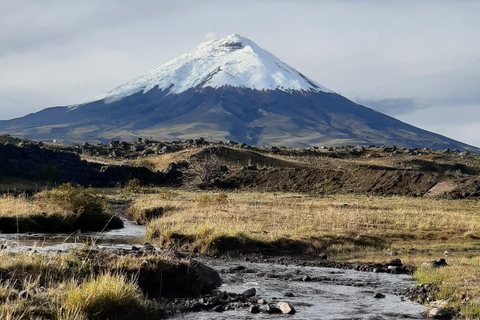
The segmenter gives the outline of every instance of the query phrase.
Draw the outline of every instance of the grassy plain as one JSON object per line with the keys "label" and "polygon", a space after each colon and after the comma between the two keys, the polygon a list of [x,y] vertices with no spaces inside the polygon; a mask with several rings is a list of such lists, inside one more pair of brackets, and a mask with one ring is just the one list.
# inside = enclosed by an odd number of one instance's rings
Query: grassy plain
{"label": "grassy plain", "polygon": [[[480,236],[480,204],[473,200],[442,200],[394,196],[332,195],[321,196],[291,193],[257,192],[201,192],[164,189],[152,194],[140,194],[136,196],[132,206],[138,211],[142,208],[163,208],[164,212],[162,217],[152,220],[147,226],[147,236],[166,245],[180,249],[195,249],[205,253],[215,253],[215,239],[224,236],[239,237],[257,244],[275,247],[286,245],[283,249],[288,249],[291,244],[296,251],[301,250],[306,253],[325,253],[332,258],[341,259],[357,259],[370,258],[370,252],[376,257],[383,252],[397,251],[406,254],[427,251],[461,251],[478,249]],[[233,252],[242,248],[226,248]]]}
{"label": "grassy plain", "polygon": [[[476,319],[480,317],[480,259],[478,253],[480,249],[480,203],[475,200],[450,200],[393,196],[333,195],[321,196],[291,193],[255,192],[199,192],[164,189],[154,193],[137,195],[132,205],[138,213],[141,209],[163,208],[163,216],[147,222],[147,237],[158,244],[175,249],[201,252],[212,255],[232,255],[253,250],[316,254],[325,253],[332,259],[353,261],[384,262],[397,258],[418,268],[414,276],[418,283],[433,283],[436,287],[434,295],[438,299],[447,299],[450,307],[461,314],[462,319]],[[446,257],[448,267],[436,269],[421,267],[423,262]]]}
{"label": "grassy plain", "polygon": [[[393,258],[399,258],[405,263],[419,267],[414,275],[418,283],[433,283],[436,287],[434,295],[438,299],[447,299],[449,307],[460,312],[462,319],[474,319],[480,317],[480,259],[478,253],[480,249],[480,204],[475,200],[452,200],[417,197],[357,195],[351,194],[321,195],[279,192],[252,192],[194,191],[164,188],[145,188],[135,185],[121,190],[101,190],[103,196],[112,200],[132,200],[128,215],[147,226],[147,240],[169,248],[213,255],[233,256],[239,253],[253,251],[287,253],[327,254],[329,259],[353,261],[386,262]],[[127,306],[148,317],[155,314],[155,308],[139,289],[137,281],[126,272],[145,262],[128,258],[117,258],[100,265],[97,258],[82,260],[82,255],[14,255],[4,252],[0,256],[0,319],[34,319],[37,314],[47,315],[52,319],[101,319],[100,312],[110,312],[112,305]],[[41,193],[32,198],[5,196],[0,199],[0,207],[4,216],[24,216],[49,208],[53,212],[52,206],[63,202],[51,194]],[[420,267],[423,262],[445,257],[446,250],[448,267],[435,269]],[[63,212],[74,212],[71,208]],[[91,261],[97,261],[96,268]]]}

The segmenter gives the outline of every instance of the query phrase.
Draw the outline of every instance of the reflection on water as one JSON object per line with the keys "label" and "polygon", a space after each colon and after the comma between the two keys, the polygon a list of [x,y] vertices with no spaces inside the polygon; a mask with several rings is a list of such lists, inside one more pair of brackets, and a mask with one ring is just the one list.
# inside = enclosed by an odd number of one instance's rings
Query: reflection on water
{"label": "reflection on water", "polygon": [[25,251],[33,249],[38,250],[67,250],[78,245],[82,245],[87,242],[93,242],[99,245],[109,246],[116,245],[127,245],[140,244],[144,242],[145,231],[145,227],[137,224],[127,219],[123,219],[124,224],[124,228],[101,232],[76,232],[69,234],[47,234],[35,233],[13,234],[0,234],[0,243],[6,246],[8,251]]}
{"label": "reflection on water", "polygon": [[[217,313],[205,311],[179,316],[175,319],[276,319],[286,317],[293,320],[308,319],[397,319],[401,318],[416,319],[423,319],[422,314],[425,310],[423,306],[394,294],[415,285],[408,276],[334,269],[329,268],[290,266],[241,262],[227,262],[220,260],[205,260],[204,262],[220,271],[220,270],[241,264],[256,272],[246,273],[221,274],[224,282],[220,289],[229,292],[241,293],[246,290],[253,287],[257,289],[257,295],[263,298],[270,303],[285,301],[292,303],[297,311],[295,315],[272,315],[265,313],[251,314],[244,308]],[[308,282],[292,280],[291,274],[302,276],[307,275],[313,278],[327,278],[331,280],[318,282],[314,281]],[[377,299],[373,297],[376,292],[385,294],[385,299]],[[285,297],[285,293],[293,293],[294,297]],[[266,272],[276,277],[265,277]]]}
{"label": "reflection on water", "polygon": [[[310,319],[340,320],[347,319],[396,319],[400,318],[423,319],[424,307],[416,303],[406,300],[395,294],[414,285],[408,276],[314,267],[286,266],[280,265],[206,259],[203,262],[219,271],[242,264],[253,271],[252,273],[222,273],[223,284],[220,290],[230,292],[240,293],[252,287],[256,288],[258,295],[270,303],[285,301],[292,303],[297,311],[294,315],[284,316],[291,320]],[[34,249],[39,251],[54,250],[64,251],[87,242],[95,241],[100,246],[128,247],[134,244],[144,243],[145,228],[124,219],[125,228],[99,233],[94,232],[66,234],[0,234],[0,244],[6,245],[8,251],[25,251]],[[280,315],[270,315],[266,313],[251,314],[244,308],[219,313],[213,312],[201,312],[178,316],[177,319],[196,319],[200,320],[215,319],[278,319]],[[308,282],[292,280],[292,274],[317,278],[328,278],[328,281],[314,281]],[[377,299],[373,297],[376,291],[386,295],[384,299]],[[294,297],[285,297],[286,292],[293,293]],[[265,277],[266,273],[275,275],[275,277]]]}

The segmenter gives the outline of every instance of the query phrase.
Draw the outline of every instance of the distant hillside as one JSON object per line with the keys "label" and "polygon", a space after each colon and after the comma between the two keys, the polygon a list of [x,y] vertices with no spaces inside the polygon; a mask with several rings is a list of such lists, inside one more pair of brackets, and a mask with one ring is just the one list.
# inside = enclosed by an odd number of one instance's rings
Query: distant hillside
{"label": "distant hillside", "polygon": [[86,144],[74,147],[40,143],[0,136],[0,184],[4,191],[11,190],[20,182],[28,182],[37,188],[56,183],[70,182],[101,187],[123,187],[130,180],[137,179],[142,186],[165,186],[187,188],[275,191],[290,191],[323,194],[343,193],[424,196],[446,198],[480,198],[480,156],[457,150],[434,151],[430,149],[383,147],[350,147],[295,149],[273,147],[263,148],[234,143],[224,144],[214,143],[201,139],[172,142],[151,141],[143,139],[133,143],[117,141],[96,145]]}

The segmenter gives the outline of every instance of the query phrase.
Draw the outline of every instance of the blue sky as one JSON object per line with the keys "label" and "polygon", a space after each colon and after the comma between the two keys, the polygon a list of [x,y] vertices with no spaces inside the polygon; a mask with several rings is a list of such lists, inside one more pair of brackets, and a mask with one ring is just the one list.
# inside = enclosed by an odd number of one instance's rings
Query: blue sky
{"label": "blue sky", "polygon": [[288,64],[324,86],[355,101],[417,126],[480,147],[480,1],[320,1],[316,0],[226,1],[148,1],[94,0],[72,1],[56,0],[40,1],[3,0],[0,15],[0,119],[14,118],[52,106],[76,104],[87,101],[194,48],[205,39],[237,33],[250,39]]}

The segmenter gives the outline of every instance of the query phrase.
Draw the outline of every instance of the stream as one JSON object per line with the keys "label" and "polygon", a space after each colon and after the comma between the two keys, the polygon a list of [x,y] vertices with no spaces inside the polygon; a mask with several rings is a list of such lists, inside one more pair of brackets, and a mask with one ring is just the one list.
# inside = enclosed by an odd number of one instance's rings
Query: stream
{"label": "stream", "polygon": [[[246,309],[228,310],[221,313],[206,311],[177,316],[177,319],[276,319],[280,316],[290,319],[397,319],[423,319],[424,306],[403,298],[402,292],[415,286],[410,276],[336,269],[317,267],[293,266],[286,266],[277,264],[255,263],[240,261],[228,261],[207,259],[202,261],[220,272],[227,269],[241,265],[247,268],[248,272],[220,273],[224,283],[218,290],[230,292],[241,293],[250,288],[255,288],[258,296],[262,298],[269,304],[276,304],[281,301],[291,303],[297,312],[292,315],[269,314],[265,312],[252,314]],[[384,294],[384,298],[373,298],[376,293]],[[303,281],[304,276],[309,276],[312,281]]]}
{"label": "stream", "polygon": [[0,244],[6,245],[6,251],[12,251],[21,252],[33,250],[42,251],[58,251],[56,250],[66,251],[71,248],[81,245],[87,242],[94,243],[101,247],[111,246],[124,247],[129,248],[133,245],[144,244],[145,227],[137,224],[127,219],[122,218],[124,224],[124,228],[111,230],[103,232],[83,232],[85,233],[76,232],[69,234],[22,233],[20,234],[0,234]]}
{"label": "stream", "polygon": [[[200,261],[218,271],[223,279],[223,283],[219,290],[239,294],[250,288],[255,288],[257,295],[270,304],[275,304],[280,301],[291,303],[297,312],[292,315],[278,315],[265,313],[251,314],[247,308],[241,307],[223,312],[203,311],[174,316],[174,319],[196,319],[200,320],[215,319],[276,319],[280,317],[291,319],[397,319],[423,319],[424,306],[403,298],[403,292],[415,286],[410,276],[328,268],[228,260],[201,258]],[[98,233],[48,234],[0,234],[0,244],[6,246],[5,250],[14,252],[35,250],[40,251],[65,251],[73,247],[81,245],[87,241],[93,241],[101,247],[110,247],[129,248],[133,245],[141,246],[144,241],[145,228],[128,220],[124,220],[125,228]],[[239,272],[230,272],[240,266],[245,271]],[[384,297],[374,298],[375,293],[381,293]],[[262,311],[266,306],[259,306]],[[304,281],[307,275],[309,281]]]}

